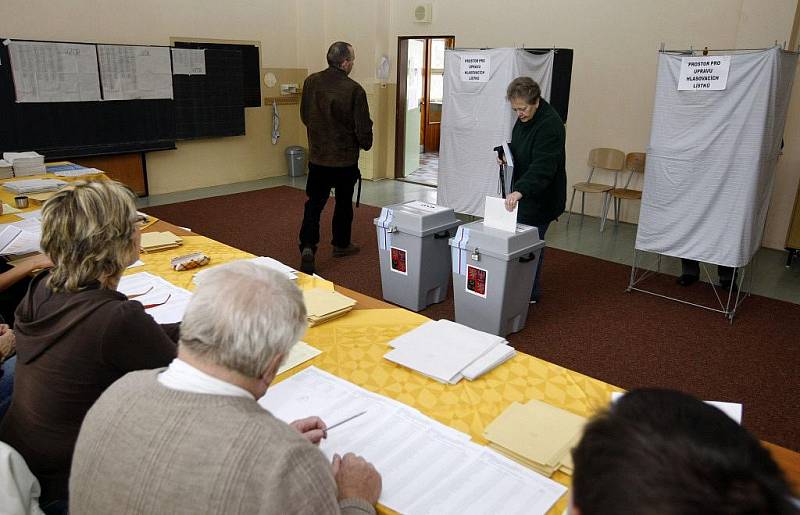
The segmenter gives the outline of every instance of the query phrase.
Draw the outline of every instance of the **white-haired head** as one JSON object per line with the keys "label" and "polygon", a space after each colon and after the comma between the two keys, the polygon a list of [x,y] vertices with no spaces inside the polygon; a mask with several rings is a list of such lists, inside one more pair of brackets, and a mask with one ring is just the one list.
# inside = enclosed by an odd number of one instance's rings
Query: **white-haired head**
{"label": "white-haired head", "polygon": [[188,306],[181,326],[180,345],[194,355],[239,373],[249,378],[259,378],[264,372],[266,367],[277,354],[287,354],[306,328],[306,309],[301,291],[281,273],[248,262],[240,261],[215,267],[205,273]]}

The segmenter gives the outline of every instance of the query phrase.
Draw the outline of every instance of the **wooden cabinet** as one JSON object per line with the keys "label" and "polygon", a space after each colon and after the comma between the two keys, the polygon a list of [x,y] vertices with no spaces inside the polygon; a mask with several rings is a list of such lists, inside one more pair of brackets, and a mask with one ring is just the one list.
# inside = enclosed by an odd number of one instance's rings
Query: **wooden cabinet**
{"label": "wooden cabinet", "polygon": [[107,176],[126,185],[132,189],[137,196],[144,196],[148,195],[148,191],[144,153],[132,153],[115,155],[75,158],[70,161],[83,166],[95,168],[105,172]]}

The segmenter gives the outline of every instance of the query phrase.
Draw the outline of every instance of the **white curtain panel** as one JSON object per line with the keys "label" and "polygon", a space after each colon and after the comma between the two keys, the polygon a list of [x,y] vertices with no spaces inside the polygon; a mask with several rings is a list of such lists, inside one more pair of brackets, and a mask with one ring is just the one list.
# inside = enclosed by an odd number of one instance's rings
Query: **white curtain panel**
{"label": "white curtain panel", "polygon": [[[483,216],[485,195],[498,195],[498,167],[494,147],[510,140],[515,115],[505,97],[507,87],[514,78],[521,76],[529,76],[539,83],[544,100],[549,100],[552,77],[553,51],[540,55],[534,55],[521,49],[502,48],[483,50],[449,50],[445,52],[444,91],[442,112],[437,204],[453,208],[457,212]],[[461,71],[462,58],[476,56],[489,56],[489,79],[484,82],[462,82]]]}
{"label": "white curtain panel", "polygon": [[650,142],[648,147],[644,187],[635,249],[732,267],[746,266],[760,246],[780,148],[797,57],[776,47],[763,51],[734,53],[731,57],[727,88],[719,91],[679,91],[677,87],[682,56],[659,53],[656,90]]}

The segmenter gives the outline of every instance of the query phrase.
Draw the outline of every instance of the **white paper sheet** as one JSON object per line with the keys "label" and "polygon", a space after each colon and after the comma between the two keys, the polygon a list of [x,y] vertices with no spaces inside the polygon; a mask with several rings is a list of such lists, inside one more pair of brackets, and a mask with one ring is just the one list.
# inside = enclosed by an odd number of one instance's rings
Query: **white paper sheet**
{"label": "white paper sheet", "polygon": [[172,48],[172,62],[174,75],[206,75],[205,49]]}
{"label": "white paper sheet", "polygon": [[155,99],[173,99],[171,60],[170,62],[170,49],[166,47],[111,45],[97,45],[99,59],[100,75],[102,79],[103,93],[103,99],[108,100]]}
{"label": "white paper sheet", "polygon": [[15,224],[11,224],[0,230],[0,255],[22,255],[37,252],[41,252],[40,241],[41,236],[40,232],[35,232],[21,229]]}
{"label": "white paper sheet", "polygon": [[408,513],[437,515],[444,514],[545,514],[566,491],[566,487],[540,475],[496,453],[484,448],[473,458],[461,463],[441,477],[426,490],[424,495],[410,506]]}
{"label": "white paper sheet", "polygon": [[476,330],[447,320],[429,321],[390,342],[395,348],[384,355],[385,359],[412,369],[441,382],[456,383],[461,377],[460,372],[494,347],[504,342],[503,338]]}
{"label": "white paper sheet", "polygon": [[509,212],[505,206],[505,199],[490,196],[486,196],[485,201],[484,218],[483,222],[484,226],[490,227],[513,233],[516,232],[517,218],[519,204],[516,205],[513,211]]}
{"label": "white paper sheet", "polygon": [[[187,290],[180,288],[157,276],[146,272],[139,273],[123,276],[118,286],[117,290],[128,296],[138,295],[131,299],[141,303],[145,307],[145,311],[153,317],[155,321],[161,324],[180,322],[182,319],[191,298],[191,293]],[[146,307],[154,304],[160,304],[152,307]]]}
{"label": "white paper sheet", "polygon": [[[706,403],[719,409],[739,424],[741,424],[742,413],[743,407],[741,403],[735,403],[719,401],[703,401]],[[611,398],[612,402],[615,402],[625,394],[621,392],[611,392]]]}
{"label": "white paper sheet", "polygon": [[279,368],[276,375],[279,375],[319,355],[322,351],[302,341],[298,341],[291,349],[283,364]]}
{"label": "white paper sheet", "polygon": [[62,43],[10,41],[9,48],[17,102],[56,102],[97,101],[101,100],[97,56],[94,45],[71,43]]}
{"label": "white paper sheet", "polygon": [[469,436],[441,424],[394,400],[375,394],[316,368],[310,367],[271,388],[259,403],[277,417],[288,422],[315,414],[330,424],[367,409],[365,414],[332,429],[319,447],[329,459],[336,453],[355,452],[374,464],[382,476],[383,488],[379,503],[402,513],[457,513],[466,506],[474,513],[488,513],[483,508],[498,507],[495,513],[544,513],[566,491],[564,487],[496,454],[492,451],[469,442]]}

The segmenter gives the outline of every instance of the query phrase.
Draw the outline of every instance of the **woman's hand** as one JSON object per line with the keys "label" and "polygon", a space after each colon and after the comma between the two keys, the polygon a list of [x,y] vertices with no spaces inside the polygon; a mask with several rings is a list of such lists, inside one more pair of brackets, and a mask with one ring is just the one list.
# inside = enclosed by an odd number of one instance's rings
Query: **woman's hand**
{"label": "woman's hand", "polygon": [[521,192],[515,191],[507,196],[505,200],[505,204],[506,210],[510,212],[514,210],[522,196]]}

